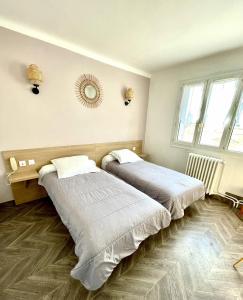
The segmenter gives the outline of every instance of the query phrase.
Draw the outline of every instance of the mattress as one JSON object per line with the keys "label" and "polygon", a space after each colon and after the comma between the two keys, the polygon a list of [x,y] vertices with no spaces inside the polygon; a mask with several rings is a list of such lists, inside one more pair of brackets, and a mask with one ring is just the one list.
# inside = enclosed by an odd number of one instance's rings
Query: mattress
{"label": "mattress", "polygon": [[138,247],[141,242],[149,236],[157,233],[159,230],[168,226],[171,219],[170,213],[158,203],[143,193],[138,190],[106,172],[102,172],[85,174],[59,180],[55,172],[47,174],[40,180],[40,184],[44,186],[50,197],[62,221],[68,229],[75,243],[75,253],[78,258],[78,262],[71,271],[71,276],[79,280],[87,289],[92,290],[98,289],[105,282],[121,259],[133,253]]}
{"label": "mattress", "polygon": [[131,163],[120,164],[114,160],[103,165],[106,171],[115,175],[157,201],[169,210],[173,219],[178,219],[184,216],[184,210],[191,204],[196,201],[205,197],[205,189],[203,183],[199,180],[173,170],[144,161],[140,161]]}

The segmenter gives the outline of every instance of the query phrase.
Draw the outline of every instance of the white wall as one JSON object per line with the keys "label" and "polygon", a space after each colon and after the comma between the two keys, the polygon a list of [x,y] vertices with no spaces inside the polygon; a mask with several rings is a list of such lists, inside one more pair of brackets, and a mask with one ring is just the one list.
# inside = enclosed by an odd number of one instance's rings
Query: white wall
{"label": "white wall", "polygon": [[[184,80],[196,78],[222,72],[243,69],[243,48],[223,53],[198,60],[178,65],[153,74],[150,85],[149,103],[148,108],[145,141],[145,150],[150,156],[150,160],[162,165],[184,172],[188,153],[187,150],[171,146],[171,142],[172,128],[175,116],[176,106],[178,102],[180,82]],[[213,155],[217,157],[221,157],[225,159],[226,165],[221,186],[221,190],[231,192],[243,196],[243,154],[242,157],[216,153],[210,153],[205,150],[200,153]]]}
{"label": "white wall", "polygon": [[[0,142],[0,152],[6,150],[81,144],[144,139],[145,125],[149,85],[149,79],[113,67],[32,38],[4,29],[0,28]],[[104,92],[104,99],[99,107],[92,109],[83,106],[78,100],[75,94],[75,81],[84,73],[90,73],[96,76],[102,84]],[[37,64],[43,72],[44,82],[40,89],[40,95],[34,95],[31,91],[31,86],[26,77],[26,67],[32,63]],[[11,200],[12,196],[10,189],[5,183],[5,172],[2,159],[0,159],[0,202]],[[135,92],[135,99],[127,108],[124,104],[123,93],[125,87],[132,87]]]}

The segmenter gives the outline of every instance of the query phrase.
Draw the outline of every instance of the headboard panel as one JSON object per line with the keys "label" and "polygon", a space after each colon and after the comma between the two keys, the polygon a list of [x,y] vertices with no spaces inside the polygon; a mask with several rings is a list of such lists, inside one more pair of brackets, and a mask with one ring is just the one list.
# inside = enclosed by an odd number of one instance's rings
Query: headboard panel
{"label": "headboard panel", "polygon": [[58,157],[62,157],[75,155],[79,155],[83,154],[87,155],[92,159],[96,161],[95,149],[95,145],[82,145],[78,146],[73,146],[56,147],[44,148],[28,149],[16,150],[4,151],[3,156],[5,164],[7,171],[11,171],[9,159],[10,157],[14,157],[18,162],[22,160],[29,161],[27,160],[34,159],[36,164],[28,166],[24,167],[19,167],[16,172],[23,172],[33,170],[38,170],[44,165],[48,164],[53,159]]}
{"label": "headboard panel", "polygon": [[[142,140],[136,140],[134,141],[117,142],[109,143],[103,143],[82,145],[66,146],[57,147],[41,148],[31,149],[11,150],[2,152],[3,157],[7,173],[11,171],[9,159],[11,157],[15,157],[17,163],[21,160],[29,161],[27,160],[35,159],[35,165],[28,165],[28,163],[26,167],[19,167],[15,174],[20,174],[27,173],[33,171],[38,171],[44,165],[50,163],[51,160],[55,158],[76,155],[82,155],[80,154],[88,155],[90,159],[94,159],[99,167],[103,156],[107,154],[111,151],[115,149],[127,148],[133,150],[133,147],[136,147],[135,153],[142,153]],[[18,204],[34,200],[45,197],[46,194],[42,187],[38,186],[37,180],[30,180],[27,185],[26,182],[17,182],[12,184],[11,186],[14,196],[16,204]]]}

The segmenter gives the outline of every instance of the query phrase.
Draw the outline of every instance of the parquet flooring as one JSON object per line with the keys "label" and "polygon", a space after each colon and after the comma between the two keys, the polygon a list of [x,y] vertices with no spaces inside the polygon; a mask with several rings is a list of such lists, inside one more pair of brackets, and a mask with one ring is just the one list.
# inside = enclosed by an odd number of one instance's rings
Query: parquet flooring
{"label": "parquet flooring", "polygon": [[83,288],[79,281],[72,279],[69,274],[77,259],[74,254],[74,244],[69,234],[60,220],[50,200],[42,200],[18,206],[0,206],[0,300],[29,299],[33,300],[42,299],[152,299],[180,299],[235,300],[243,299],[243,263],[239,266],[237,271],[233,269],[232,264],[243,255],[243,223],[237,218],[228,205],[217,200],[209,199],[205,201],[199,201],[186,210],[185,217],[171,223],[170,227],[145,241],[133,255],[123,260],[115,270],[109,280],[99,291],[89,292]]}

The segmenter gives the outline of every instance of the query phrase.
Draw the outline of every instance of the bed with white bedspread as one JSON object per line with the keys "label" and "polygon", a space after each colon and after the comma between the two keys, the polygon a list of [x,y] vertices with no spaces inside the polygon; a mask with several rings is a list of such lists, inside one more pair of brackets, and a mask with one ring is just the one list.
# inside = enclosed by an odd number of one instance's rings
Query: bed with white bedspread
{"label": "bed with white bedspread", "polygon": [[75,243],[75,253],[78,257],[78,261],[76,265],[71,271],[71,276],[79,280],[87,289],[92,290],[98,289],[105,282],[121,259],[133,253],[138,247],[141,242],[149,236],[157,233],[159,230],[168,226],[171,219],[170,213],[160,204],[138,190],[104,171],[85,174],[59,179],[56,172],[52,172],[43,176],[39,182],[45,188],[54,204],[63,222],[68,229]]}
{"label": "bed with white bedspread", "polygon": [[102,168],[143,192],[166,207],[170,212],[173,219],[178,219],[184,216],[184,210],[194,202],[200,199],[205,199],[205,190],[203,182],[197,179],[178,172],[140,159],[137,161],[120,164],[117,160],[110,155],[108,155],[103,158],[102,164]]}

